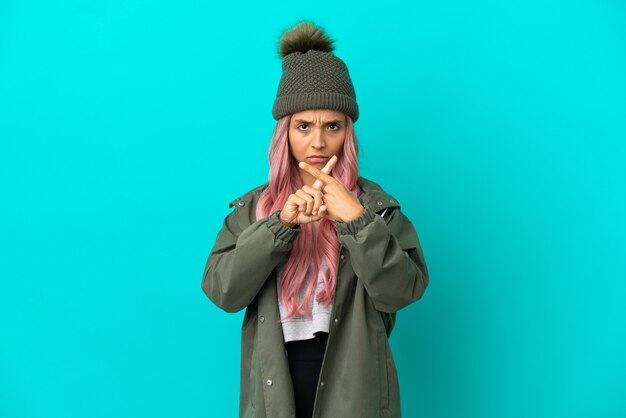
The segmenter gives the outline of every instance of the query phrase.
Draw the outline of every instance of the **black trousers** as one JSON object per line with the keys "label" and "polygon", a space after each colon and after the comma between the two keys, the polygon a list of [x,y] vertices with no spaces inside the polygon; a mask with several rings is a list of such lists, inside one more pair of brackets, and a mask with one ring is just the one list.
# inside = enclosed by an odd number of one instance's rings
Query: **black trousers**
{"label": "black trousers", "polygon": [[315,339],[292,341],[285,343],[290,371],[294,389],[297,418],[311,418],[313,410],[316,392],[321,368],[327,342],[328,334],[324,332],[317,332]]}

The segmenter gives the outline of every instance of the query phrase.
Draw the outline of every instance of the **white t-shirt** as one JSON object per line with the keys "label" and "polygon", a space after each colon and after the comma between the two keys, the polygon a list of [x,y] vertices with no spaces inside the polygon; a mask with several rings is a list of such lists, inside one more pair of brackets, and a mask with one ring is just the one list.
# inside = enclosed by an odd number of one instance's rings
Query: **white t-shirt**
{"label": "white t-shirt", "polygon": [[[279,298],[279,307],[284,338],[285,342],[311,339],[315,337],[314,333],[322,331],[328,333],[330,326],[330,320],[332,312],[332,303],[327,306],[316,301],[316,296],[323,288],[323,280],[322,271],[320,271],[317,278],[317,286],[315,291],[312,295],[312,318],[308,318],[302,315],[296,315],[295,317],[285,320],[281,319],[287,315],[287,311],[286,307],[282,305]],[[277,268],[277,284],[279,287],[282,270],[285,263],[280,263]],[[321,259],[321,268],[326,272],[328,269],[324,259]],[[306,286],[304,286],[300,294],[299,299],[300,303],[303,299]],[[312,269],[312,265],[307,272],[307,281],[311,279]]]}

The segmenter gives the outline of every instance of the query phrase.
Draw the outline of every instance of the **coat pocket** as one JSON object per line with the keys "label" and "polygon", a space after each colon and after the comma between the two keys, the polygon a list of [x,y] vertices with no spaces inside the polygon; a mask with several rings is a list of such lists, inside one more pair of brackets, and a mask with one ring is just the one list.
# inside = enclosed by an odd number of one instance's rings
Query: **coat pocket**
{"label": "coat pocket", "polygon": [[258,355],[255,342],[256,338],[256,310],[249,308],[246,314],[242,328],[241,364],[240,403],[241,408],[255,408],[257,365],[258,359]]}
{"label": "coat pocket", "polygon": [[250,401],[252,408],[256,408],[255,401],[256,403],[257,387],[257,372],[258,354],[258,350],[254,349],[252,354],[251,365],[249,379],[249,391]]}
{"label": "coat pocket", "polygon": [[379,375],[380,399],[380,409],[387,409],[389,406],[389,385],[387,361],[388,354],[387,349],[388,345],[386,331],[377,331],[377,344]]}

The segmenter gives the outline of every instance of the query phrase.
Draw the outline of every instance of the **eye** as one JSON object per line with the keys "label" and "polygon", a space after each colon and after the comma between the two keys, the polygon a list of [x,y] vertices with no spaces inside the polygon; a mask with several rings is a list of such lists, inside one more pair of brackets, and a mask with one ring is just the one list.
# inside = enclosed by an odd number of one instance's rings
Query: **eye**
{"label": "eye", "polygon": [[[338,125],[334,123],[330,123],[329,126],[330,128],[331,126],[331,130],[338,130],[340,129],[339,125]],[[335,128],[332,128],[333,127]]]}
{"label": "eye", "polygon": [[306,127],[307,125],[306,123],[302,123],[296,126],[298,127],[296,128],[301,129],[299,128],[303,126]]}

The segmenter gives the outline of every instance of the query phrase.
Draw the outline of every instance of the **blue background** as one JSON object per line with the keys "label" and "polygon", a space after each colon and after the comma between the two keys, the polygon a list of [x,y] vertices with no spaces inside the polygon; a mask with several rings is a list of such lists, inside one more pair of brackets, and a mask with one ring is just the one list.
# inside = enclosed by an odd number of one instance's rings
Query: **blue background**
{"label": "blue background", "polygon": [[626,417],[626,246],[624,242],[626,202],[626,6],[622,1],[593,0],[389,2],[377,3],[318,1],[299,8],[294,2],[242,2],[78,0],[70,1],[3,0],[0,4],[0,416],[10,418],[51,417],[236,417],[238,412],[240,327],[243,312],[228,314],[213,306],[200,287],[204,265],[230,201],[267,179],[267,150],[274,123],[271,110],[281,72],[277,49],[280,32],[306,17],[323,26],[336,41],[336,52],[349,66],[361,111],[356,127],[361,149],[361,174],[378,182],[398,199],[419,233],[432,283],[421,300],[400,312],[391,343],[399,370],[403,417]]}

